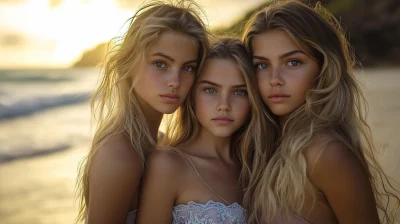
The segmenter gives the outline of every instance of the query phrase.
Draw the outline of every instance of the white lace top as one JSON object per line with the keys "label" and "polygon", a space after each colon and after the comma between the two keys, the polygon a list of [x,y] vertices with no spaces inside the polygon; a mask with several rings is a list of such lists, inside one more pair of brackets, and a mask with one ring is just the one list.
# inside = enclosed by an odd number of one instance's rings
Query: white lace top
{"label": "white lace top", "polygon": [[173,211],[173,219],[172,224],[246,224],[246,214],[245,209],[236,202],[232,204],[227,206],[220,202],[216,202],[211,200],[205,204],[201,204],[194,202],[190,201],[187,205],[180,205],[174,206]]}

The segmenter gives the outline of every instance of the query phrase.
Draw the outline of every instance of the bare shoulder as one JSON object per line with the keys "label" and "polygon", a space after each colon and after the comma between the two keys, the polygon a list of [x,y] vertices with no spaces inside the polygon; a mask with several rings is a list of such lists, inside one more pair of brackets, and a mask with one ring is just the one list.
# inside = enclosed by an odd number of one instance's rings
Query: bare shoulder
{"label": "bare shoulder", "polygon": [[105,142],[99,149],[95,156],[94,161],[96,163],[104,164],[108,164],[113,166],[117,166],[120,168],[126,168],[132,170],[142,170],[142,164],[143,162],[141,157],[136,151],[133,147],[128,138],[122,134],[119,134],[112,137]]}
{"label": "bare shoulder", "polygon": [[364,188],[365,187],[369,188],[370,184],[368,178],[368,172],[361,159],[362,155],[355,155],[362,153],[360,152],[354,153],[351,148],[338,138],[328,134],[323,134],[315,137],[305,152],[307,162],[308,172],[311,181],[315,186],[321,190],[327,189],[333,187],[338,187],[338,185],[348,186],[352,183],[354,187]]}
{"label": "bare shoulder", "polygon": [[127,138],[121,134],[112,137],[105,142],[98,150],[91,162],[89,173],[89,223],[121,223],[125,222],[126,217],[129,211],[137,207],[137,200],[139,197],[139,188],[143,171],[142,160],[139,154],[135,151]]}
{"label": "bare shoulder", "polygon": [[154,150],[149,157],[147,163],[147,170],[159,173],[163,173],[165,175],[170,175],[173,177],[177,177],[180,176],[176,174],[180,174],[186,169],[185,165],[187,166],[183,157],[177,153],[171,150]]}
{"label": "bare shoulder", "polygon": [[321,166],[328,165],[333,165],[342,163],[345,160],[349,160],[355,162],[359,162],[351,150],[341,140],[334,136],[327,133],[321,133],[321,134],[314,136],[311,142],[306,149],[304,153],[306,158],[308,169],[309,167],[309,175],[319,170],[316,168],[321,168]]}
{"label": "bare shoulder", "polygon": [[362,163],[364,163],[360,158],[362,157],[361,152],[353,152],[351,148],[343,141],[331,135],[321,135],[315,137],[305,152],[307,163],[309,170],[309,178],[312,184],[319,190],[323,192],[337,218],[340,223],[379,223],[374,196],[369,178],[368,168]]}

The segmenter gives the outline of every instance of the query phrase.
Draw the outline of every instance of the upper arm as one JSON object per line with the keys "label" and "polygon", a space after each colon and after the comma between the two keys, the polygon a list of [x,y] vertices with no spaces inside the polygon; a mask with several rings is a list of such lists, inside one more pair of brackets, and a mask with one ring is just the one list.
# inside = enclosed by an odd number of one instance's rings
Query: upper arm
{"label": "upper arm", "polygon": [[345,223],[358,224],[379,223],[379,218],[377,212],[374,196],[368,174],[357,157],[343,144],[338,142],[331,142],[322,149],[316,149],[318,156],[313,164],[312,171],[310,174],[310,180],[316,187],[324,193],[337,219],[341,224]]}
{"label": "upper arm", "polygon": [[154,151],[149,158],[147,164],[148,165],[143,179],[142,186],[139,209],[138,210],[137,223],[157,223],[159,224],[172,222],[172,212],[176,197],[178,196],[178,188],[180,180],[180,169],[179,167],[181,163],[180,159],[173,153],[166,151]]}
{"label": "upper arm", "polygon": [[142,171],[142,161],[140,157],[126,141],[117,138],[110,141],[106,144],[102,146],[96,154],[90,167],[89,182],[88,223],[125,223],[132,204],[132,200],[138,197],[139,188]]}

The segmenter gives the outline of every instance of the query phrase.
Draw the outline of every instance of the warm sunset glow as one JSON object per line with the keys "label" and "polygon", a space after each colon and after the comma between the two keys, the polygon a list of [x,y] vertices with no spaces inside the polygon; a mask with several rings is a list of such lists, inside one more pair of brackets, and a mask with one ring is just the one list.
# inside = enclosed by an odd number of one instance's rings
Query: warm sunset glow
{"label": "warm sunset glow", "polygon": [[[0,1],[0,48],[0,68],[33,67],[68,67],[80,56],[82,52],[110,39],[124,31],[123,25],[126,20],[133,15],[135,7],[141,4],[141,0],[124,1],[118,0],[29,0]],[[198,4],[203,8],[207,15],[209,26],[226,25],[238,18],[250,8],[262,2],[262,0],[241,1],[237,0],[230,1],[226,0],[198,0]]]}

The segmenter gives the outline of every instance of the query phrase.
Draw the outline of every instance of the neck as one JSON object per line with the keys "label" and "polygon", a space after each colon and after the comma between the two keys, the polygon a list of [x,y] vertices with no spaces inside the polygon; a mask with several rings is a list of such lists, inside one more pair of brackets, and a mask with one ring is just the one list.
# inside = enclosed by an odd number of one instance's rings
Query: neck
{"label": "neck", "polygon": [[230,148],[231,137],[218,137],[207,131],[203,129],[201,129],[198,137],[191,144],[196,152],[196,154],[200,154],[205,157],[212,157],[217,158],[221,160],[229,160],[231,159]]}
{"label": "neck", "polygon": [[138,101],[141,109],[146,119],[146,120],[150,134],[154,141],[157,142],[158,135],[158,131],[163,115],[162,113],[156,110],[138,96]]}

